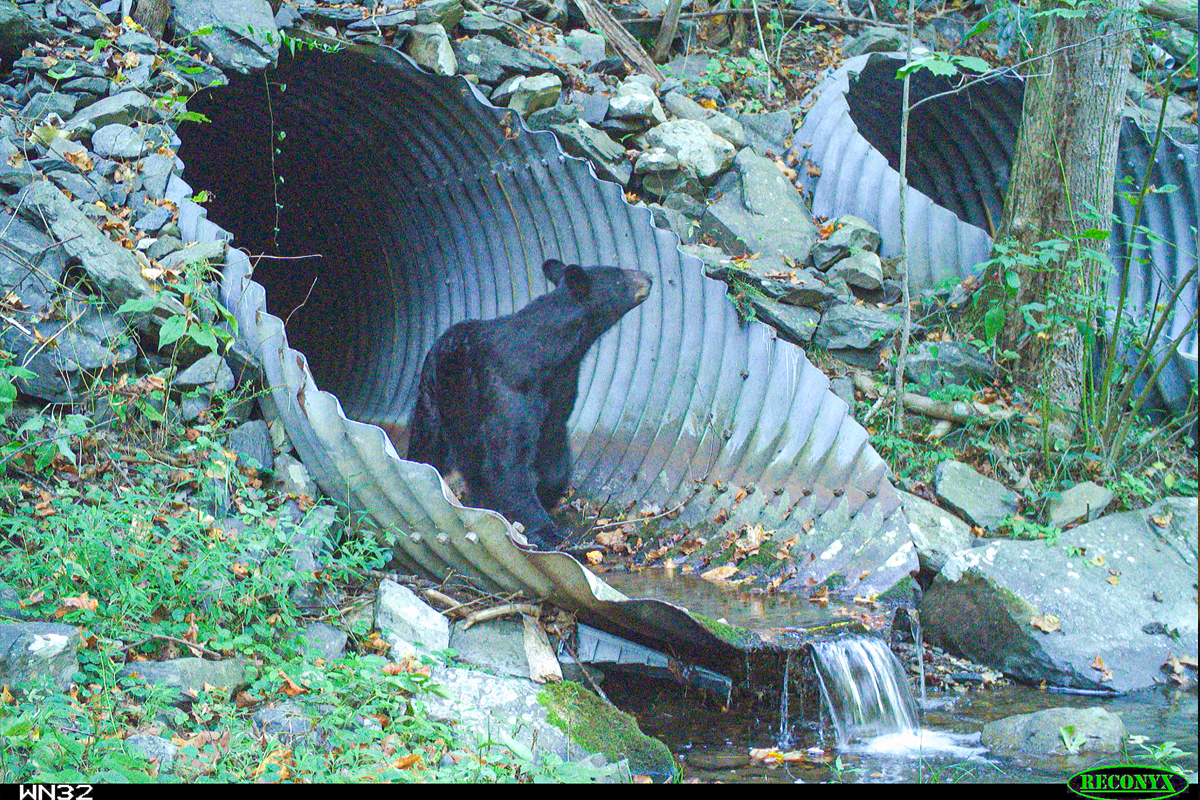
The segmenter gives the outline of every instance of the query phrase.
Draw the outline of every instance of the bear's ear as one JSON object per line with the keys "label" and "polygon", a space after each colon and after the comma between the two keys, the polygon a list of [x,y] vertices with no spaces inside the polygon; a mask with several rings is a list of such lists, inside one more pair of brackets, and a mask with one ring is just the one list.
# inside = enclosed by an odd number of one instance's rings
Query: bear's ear
{"label": "bear's ear", "polygon": [[566,266],[564,276],[567,287],[576,300],[583,301],[590,297],[592,285],[592,279],[583,268],[577,265]]}
{"label": "bear's ear", "polygon": [[554,286],[561,285],[566,267],[559,259],[548,259],[543,264],[542,269],[545,276]]}

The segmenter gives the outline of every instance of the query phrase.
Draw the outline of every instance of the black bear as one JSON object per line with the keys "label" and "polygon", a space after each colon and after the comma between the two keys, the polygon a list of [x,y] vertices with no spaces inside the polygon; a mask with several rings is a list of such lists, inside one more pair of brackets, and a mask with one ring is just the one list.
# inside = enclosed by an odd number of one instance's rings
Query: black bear
{"label": "black bear", "polygon": [[473,505],[492,509],[523,525],[530,545],[549,550],[565,538],[547,512],[565,495],[572,467],[566,424],[575,404],[580,363],[595,340],[648,297],[653,281],[645,272],[604,266],[584,268],[551,259],[542,264],[543,273],[556,288],[511,315],[488,321],[464,321],[453,326],[438,339],[423,363],[407,459],[430,464],[446,476],[457,469],[465,481]]}

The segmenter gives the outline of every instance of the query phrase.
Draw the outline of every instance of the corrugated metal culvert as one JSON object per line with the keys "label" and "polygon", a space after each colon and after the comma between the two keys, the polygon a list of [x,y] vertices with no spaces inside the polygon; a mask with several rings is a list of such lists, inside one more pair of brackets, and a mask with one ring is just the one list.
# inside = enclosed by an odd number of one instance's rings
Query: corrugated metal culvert
{"label": "corrugated metal culvert", "polygon": [[[268,401],[321,488],[376,527],[398,533],[397,559],[414,573],[444,577],[453,571],[483,587],[546,597],[614,631],[702,650],[724,647],[707,627],[665,602],[626,600],[563,553],[526,553],[509,541],[510,526],[496,513],[461,507],[431,467],[400,459],[423,356],[441,332],[459,320],[507,314],[548,289],[538,266],[549,256],[577,263],[639,267],[654,276],[654,293],[599,342],[582,366],[579,399],[570,423],[578,491],[619,516],[648,504],[681,511],[675,522],[722,538],[759,523],[790,549],[796,568],[789,585],[807,587],[834,576],[847,592],[887,589],[916,567],[916,556],[886,467],[819,370],[762,324],[739,325],[722,283],[703,277],[700,262],[679,252],[675,235],[654,228],[648,210],[628,205],[619,186],[598,180],[588,163],[565,156],[551,134],[522,132],[510,114],[490,106],[466,81],[425,75],[395,51],[350,49],[332,55],[300,54],[268,76],[241,78],[197,107],[213,120],[184,133],[189,182],[220,191],[209,208],[251,250],[316,257],[261,261],[254,270],[239,252],[225,270],[224,291],[245,339],[262,356],[270,390]],[[199,238],[222,235],[207,219],[188,219]],[[181,202],[191,190],[174,187]],[[744,496],[727,487],[753,487]]]}
{"label": "corrugated metal culvert", "polygon": [[[926,288],[971,274],[989,257],[991,234],[999,223],[1022,108],[1023,82],[1014,78],[999,78],[924,103],[911,114],[909,139],[910,189],[908,204],[910,273],[914,288]],[[847,60],[811,92],[811,104],[793,140],[797,154],[820,168],[818,178],[800,169],[802,184],[810,193],[813,213],[830,218],[848,213],[860,216],[881,231],[883,256],[899,254],[899,134],[902,83],[894,78],[904,56],[875,54]],[[1197,259],[1197,149],[1166,138],[1155,154],[1152,140],[1127,118],[1120,141],[1111,254],[1121,267],[1108,292],[1114,307],[1122,279],[1129,280],[1128,310],[1134,319],[1144,320],[1162,303],[1167,302]],[[1197,332],[1193,329],[1161,374],[1153,404],[1177,412],[1185,410],[1197,375]],[[1132,230],[1136,207],[1127,193],[1139,189],[1153,154],[1150,182],[1155,187],[1176,186],[1177,191],[1148,195],[1140,222],[1157,236],[1150,241],[1141,233],[1136,241],[1137,256],[1126,272],[1122,258]],[[1159,342],[1161,346],[1181,336],[1196,315],[1196,282],[1194,278],[1181,296]],[[912,104],[954,88],[952,82],[923,70],[914,73],[910,88]]]}

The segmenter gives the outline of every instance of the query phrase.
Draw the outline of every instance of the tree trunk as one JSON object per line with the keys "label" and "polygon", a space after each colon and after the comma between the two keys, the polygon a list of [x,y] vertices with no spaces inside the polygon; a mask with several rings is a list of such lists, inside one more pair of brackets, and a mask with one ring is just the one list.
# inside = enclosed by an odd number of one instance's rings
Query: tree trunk
{"label": "tree trunk", "polygon": [[[1107,249],[1108,239],[1070,238],[1094,226],[1108,231],[1109,223],[1083,221],[1087,204],[1095,208],[1103,221],[1110,219],[1121,115],[1130,60],[1131,13],[1137,0],[1114,0],[1115,12],[1106,7],[1092,8],[1085,17],[1072,20],[1050,15],[1043,20],[1035,50],[1046,57],[1036,62],[1025,89],[1022,119],[997,244],[1014,244],[1020,252],[1031,253],[1035,243],[1060,236],[1068,239],[1072,247],[1053,264],[1035,267],[1013,261],[990,268],[984,278],[985,297],[1002,298],[1006,317],[998,338],[1001,348],[1018,353],[1014,376],[1019,384],[1038,391],[1053,405],[1056,418],[1079,408],[1084,384],[1085,346],[1076,321],[1096,322],[1097,304],[1103,301],[1103,273],[1094,260],[1080,257],[1083,248]],[[1052,305],[1059,303],[1050,313],[1031,313],[1039,323],[1052,326],[1038,332],[1027,324],[1021,309],[1031,302]],[[1066,8],[1056,0],[1043,0],[1041,9]]]}

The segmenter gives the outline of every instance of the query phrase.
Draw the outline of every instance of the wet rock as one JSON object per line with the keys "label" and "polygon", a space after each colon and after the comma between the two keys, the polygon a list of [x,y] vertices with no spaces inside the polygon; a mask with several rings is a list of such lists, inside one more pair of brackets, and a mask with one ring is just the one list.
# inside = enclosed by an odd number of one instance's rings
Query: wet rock
{"label": "wet rock", "polygon": [[702,122],[715,134],[725,139],[739,149],[746,144],[746,134],[741,124],[732,118],[722,113],[706,109],[679,91],[674,91],[667,94],[664,99],[665,108],[678,117]]}
{"label": "wet rock", "polygon": [[690,170],[703,182],[709,182],[734,162],[735,148],[731,143],[715,134],[704,124],[693,120],[671,120],[650,129],[644,136],[644,148],[661,147],[676,157],[682,167]]}
{"label": "wet rock", "polygon": [[144,734],[136,734],[125,738],[125,745],[128,751],[140,755],[148,761],[156,762],[159,773],[171,771],[179,749],[169,740],[159,736]]}
{"label": "wet rock", "polygon": [[544,57],[508,46],[491,36],[479,35],[455,44],[454,51],[457,58],[459,72],[476,74],[481,82],[496,85],[513,76],[549,72],[565,77],[561,69]]}
{"label": "wet rock", "polygon": [[751,760],[749,753],[744,749],[709,747],[698,746],[689,750],[686,755],[687,763],[695,769],[710,770],[733,770],[750,764]]}
{"label": "wet rock", "polygon": [[[172,21],[178,35],[189,34],[200,48],[210,54],[217,65],[245,74],[273,66],[278,58],[278,49],[281,38],[275,24],[273,11],[267,0],[173,0]],[[212,27],[212,33],[198,36],[195,31],[206,26]]]}
{"label": "wet rock", "polygon": [[554,106],[562,91],[562,83],[558,76],[550,73],[544,73],[539,75],[529,76],[517,76],[502,83],[493,93],[491,99],[495,104],[507,107],[515,111],[523,117],[527,117],[534,112]]}
{"label": "wet rock", "polygon": [[1090,521],[1099,517],[1111,502],[1114,496],[1114,492],[1091,481],[1087,481],[1075,485],[1050,501],[1047,510],[1050,524],[1060,528],[1076,521],[1085,519]]}
{"label": "wet rock", "polygon": [[240,659],[232,659],[220,661],[210,661],[199,658],[182,658],[156,662],[146,661],[127,664],[119,669],[117,677],[137,677],[148,683],[159,683],[177,690],[174,702],[189,702],[197,697],[205,688],[223,690],[219,694],[227,699],[248,683],[247,673],[248,663]]}
{"label": "wet rock", "polygon": [[726,251],[738,254],[760,253],[788,258],[799,266],[806,262],[818,237],[817,230],[797,192],[772,162],[757,155],[749,148],[744,148],[733,161],[733,170],[730,175],[722,178],[721,188],[725,190],[720,199],[710,205],[702,223],[705,228]]}
{"label": "wet rock", "polygon": [[927,640],[957,655],[994,667],[1021,681],[1089,689],[1132,690],[1166,682],[1162,666],[1171,655],[1197,652],[1197,620],[1194,593],[1197,565],[1196,498],[1170,498],[1145,509],[1103,517],[1060,534],[1056,546],[1048,547],[1044,541],[993,540],[985,546],[959,551],[950,558],[924,596],[921,609]]}
{"label": "wet rock", "polygon": [[413,27],[404,46],[405,51],[421,66],[435,74],[446,75],[455,75],[458,70],[458,60],[445,29],[438,22],[425,25],[418,25]]}
{"label": "wet rock", "polygon": [[445,650],[449,645],[449,626],[446,618],[422,601],[410,590],[393,581],[384,579],[380,584],[376,607],[375,624],[386,641],[400,640],[420,644],[430,651]]}
{"label": "wet rock", "polygon": [[151,295],[152,290],[148,282],[142,277],[139,263],[132,253],[114,242],[102,233],[56,188],[46,181],[40,181],[31,184],[17,196],[20,207],[20,213],[35,224],[43,224],[69,258],[78,260],[95,285],[112,304],[118,306],[126,300]]}
{"label": "wet rock", "polygon": [[923,387],[939,388],[951,385],[976,387],[990,384],[995,376],[995,368],[977,349],[969,345],[950,342],[922,342],[914,353],[909,354],[906,364],[906,374],[908,378]]}
{"label": "wet rock", "polygon": [[270,469],[274,463],[274,453],[266,422],[260,420],[252,420],[237,427],[229,433],[228,448],[237,454],[239,465],[249,466],[259,470]]}
{"label": "wet rock", "polygon": [[72,686],[72,677],[79,669],[77,654],[80,644],[79,630],[74,626],[54,623],[34,622],[0,622],[0,684],[17,687],[46,680],[62,690]]}
{"label": "wet rock", "polygon": [[923,570],[933,573],[939,572],[953,553],[971,546],[973,538],[967,523],[936,505],[910,493],[898,491],[904,508],[913,542],[917,549],[919,562]]}
{"label": "wet rock", "polygon": [[1017,513],[1019,500],[1017,495],[998,482],[980,474],[965,464],[953,460],[940,463],[934,470],[934,487],[938,498],[973,524],[989,529],[997,529],[1004,517]]}
{"label": "wet rock", "polygon": [[[1062,707],[1009,717],[984,724],[981,741],[993,752],[1036,756],[1065,755],[1076,753],[1112,753],[1119,752],[1128,733],[1120,717],[1100,707],[1080,708]],[[1069,750],[1064,740],[1064,732],[1073,736],[1077,748]]]}
{"label": "wet rock", "polygon": [[568,154],[591,161],[599,177],[619,183],[623,185],[628,183],[632,175],[632,167],[626,158],[625,149],[605,133],[595,129],[584,121],[563,125],[554,125],[549,128],[558,136],[561,145]]}
{"label": "wet rock", "polygon": [[844,215],[835,220],[836,228],[825,240],[817,242],[812,251],[813,262],[817,269],[824,271],[829,269],[836,262],[848,257],[854,252],[865,251],[877,253],[881,240],[880,234],[866,221],[852,215]]}

